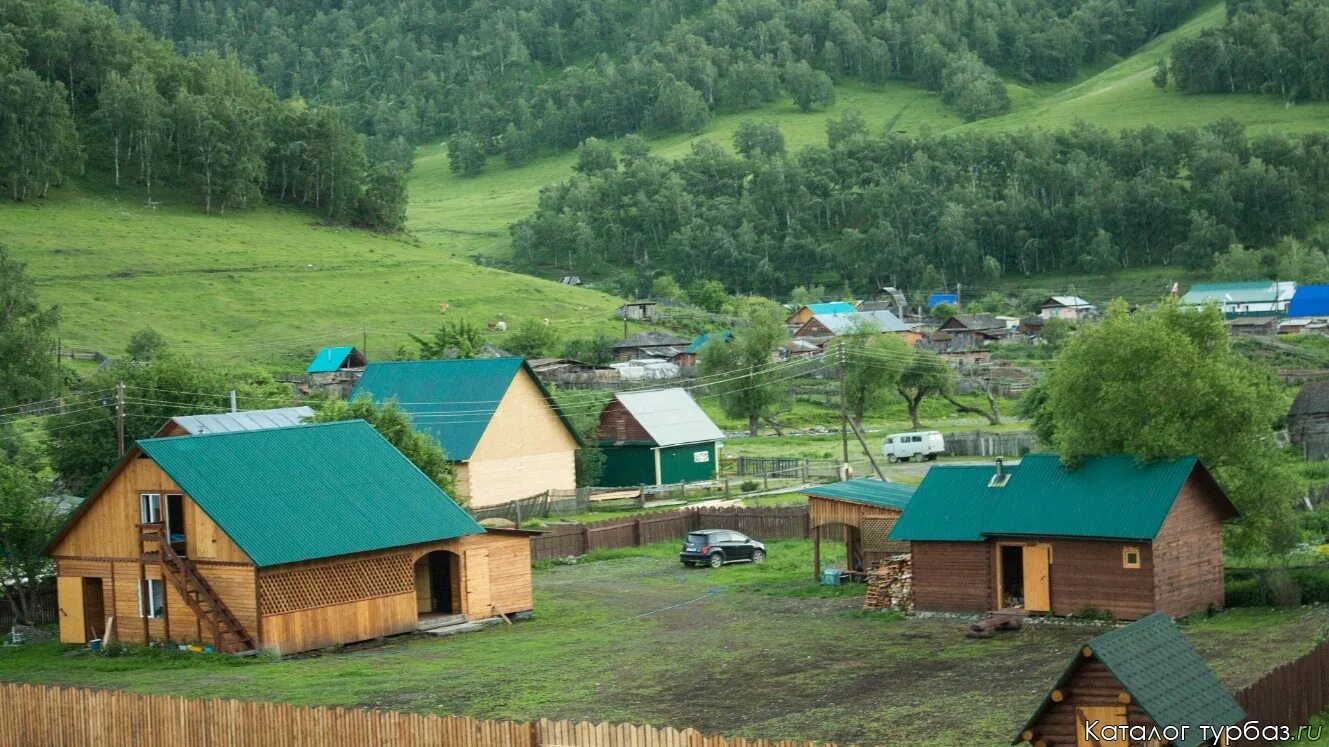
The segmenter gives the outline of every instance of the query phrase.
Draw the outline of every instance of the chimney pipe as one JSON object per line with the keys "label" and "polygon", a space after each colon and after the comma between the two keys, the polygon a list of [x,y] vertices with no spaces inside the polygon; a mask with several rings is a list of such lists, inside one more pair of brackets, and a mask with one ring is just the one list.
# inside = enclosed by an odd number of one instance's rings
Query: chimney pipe
{"label": "chimney pipe", "polygon": [[996,474],[999,479],[1003,474],[1003,457],[997,457],[995,461],[996,469]]}

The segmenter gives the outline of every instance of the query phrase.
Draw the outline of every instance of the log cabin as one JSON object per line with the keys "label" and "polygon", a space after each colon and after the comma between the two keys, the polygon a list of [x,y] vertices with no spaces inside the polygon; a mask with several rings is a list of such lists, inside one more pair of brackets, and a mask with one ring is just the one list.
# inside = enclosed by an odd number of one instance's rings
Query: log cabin
{"label": "log cabin", "polygon": [[824,302],[800,305],[792,312],[786,320],[786,325],[793,326],[801,326],[810,320],[816,314],[836,314],[851,313],[856,310],[854,304],[844,301]]}
{"label": "log cabin", "polygon": [[1192,457],[1142,464],[1125,454],[1090,458],[1072,470],[1053,454],[1029,454],[1016,466],[935,465],[926,475],[891,532],[890,539],[911,542],[915,609],[974,613],[1010,609],[1064,615],[1092,612],[1130,621],[1159,611],[1178,617],[1224,604],[1222,525],[1239,513],[1206,468]]}
{"label": "log cabin", "polygon": [[568,490],[576,488],[575,455],[581,438],[529,365],[519,357],[370,363],[351,394],[352,399],[366,395],[378,403],[393,401],[410,417],[415,428],[437,439],[456,468],[457,494],[473,508],[497,505],[553,489]]}
{"label": "log cabin", "polygon": [[484,529],[367,423],[357,420],[280,428],[139,440],[68,520],[47,548],[56,563],[61,641],[78,644],[107,636],[129,643],[200,643],[228,653],[256,649],[285,654],[409,632],[439,616],[479,619],[532,609],[529,532]]}
{"label": "log cabin", "polygon": [[669,388],[658,390],[616,393],[606,405],[599,418],[596,437],[605,459],[601,483],[605,486],[621,487],[715,480],[723,433],[683,388]]}
{"label": "log cabin", "polygon": [[[1040,747],[1110,744],[1149,745],[1153,747],[1198,747],[1223,743],[1213,737],[1227,727],[1244,723],[1247,715],[1169,618],[1159,612],[1085,642],[1012,742]],[[1107,736],[1119,736],[1117,726],[1133,730],[1122,739],[1094,739]]]}
{"label": "log cabin", "polygon": [[867,478],[860,478],[804,489],[809,501],[809,520],[813,541],[813,578],[819,580],[822,574],[821,543],[823,536],[839,525],[845,543],[847,571],[856,576],[867,573],[877,561],[910,551],[909,543],[887,539],[891,530],[914,493],[914,487]]}

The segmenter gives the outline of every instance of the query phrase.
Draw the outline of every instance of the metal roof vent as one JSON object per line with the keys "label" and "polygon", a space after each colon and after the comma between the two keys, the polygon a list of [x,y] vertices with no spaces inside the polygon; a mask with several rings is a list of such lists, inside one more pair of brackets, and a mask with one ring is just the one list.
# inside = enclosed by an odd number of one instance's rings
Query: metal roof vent
{"label": "metal roof vent", "polygon": [[1010,473],[1004,472],[1003,465],[1003,459],[999,457],[995,461],[996,467],[996,471],[988,483],[988,488],[997,488],[1002,487],[1009,481]]}

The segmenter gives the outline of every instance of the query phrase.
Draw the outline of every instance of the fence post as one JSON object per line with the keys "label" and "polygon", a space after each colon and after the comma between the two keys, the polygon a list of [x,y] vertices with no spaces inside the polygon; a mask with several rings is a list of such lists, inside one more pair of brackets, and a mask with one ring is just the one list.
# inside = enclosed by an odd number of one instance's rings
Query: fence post
{"label": "fence post", "polygon": [[531,721],[529,724],[529,747],[540,747],[541,743],[540,736],[539,721]]}
{"label": "fence post", "polygon": [[634,520],[633,529],[633,546],[636,547],[641,546],[641,518],[637,516]]}
{"label": "fence post", "polygon": [[587,553],[591,550],[590,539],[590,528],[588,524],[582,524],[583,555]]}
{"label": "fence post", "polygon": [[687,501],[686,480],[680,480],[680,495],[681,499],[685,502]]}

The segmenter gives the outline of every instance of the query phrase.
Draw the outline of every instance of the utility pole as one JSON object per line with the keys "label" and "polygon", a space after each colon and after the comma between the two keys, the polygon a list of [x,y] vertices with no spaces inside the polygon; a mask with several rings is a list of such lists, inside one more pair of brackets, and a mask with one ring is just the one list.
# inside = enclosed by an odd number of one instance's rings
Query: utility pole
{"label": "utility pole", "polygon": [[361,351],[365,358],[368,359],[367,336],[367,325],[362,325],[362,342]]}
{"label": "utility pole", "polygon": [[848,429],[848,424],[846,404],[845,373],[846,362],[845,357],[845,346],[843,341],[838,344],[838,373],[840,410],[842,445],[843,465],[847,466],[849,462]]}
{"label": "utility pole", "polygon": [[56,367],[57,395],[57,399],[63,396],[63,378],[61,370],[62,346],[62,340],[57,336],[56,345],[55,361]]}
{"label": "utility pole", "polygon": [[125,453],[125,434],[124,429],[125,409],[124,386],[123,381],[116,384],[115,405],[115,410],[117,441],[118,455],[123,457]]}
{"label": "utility pole", "polygon": [[237,401],[237,394],[236,390],[232,389],[229,394],[230,413],[234,413],[238,412]]}

